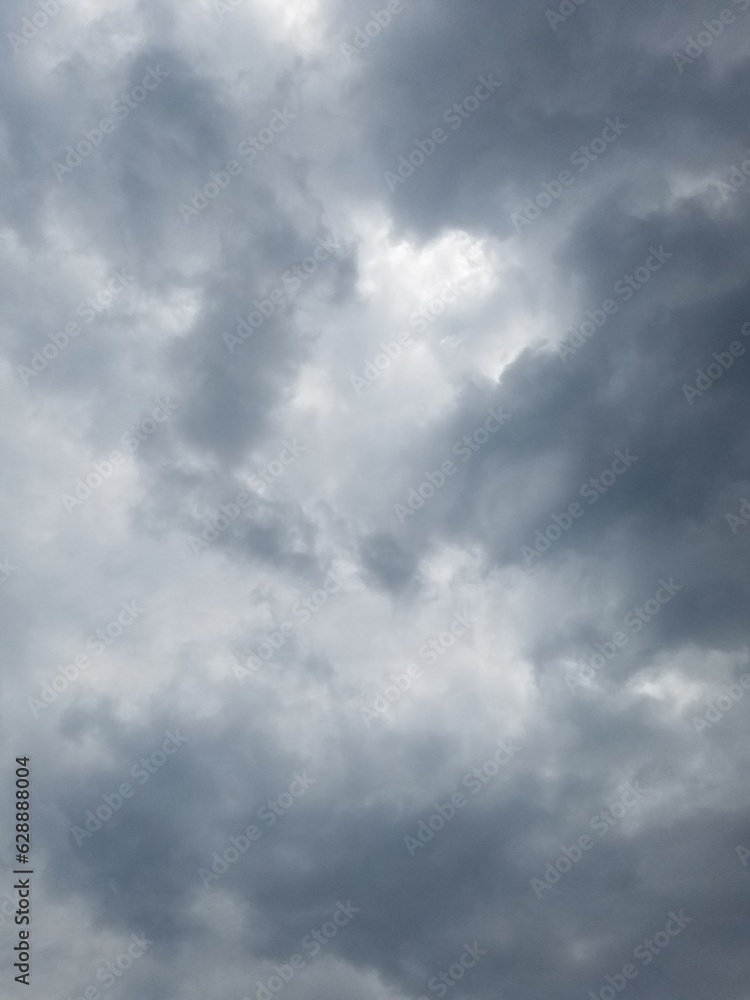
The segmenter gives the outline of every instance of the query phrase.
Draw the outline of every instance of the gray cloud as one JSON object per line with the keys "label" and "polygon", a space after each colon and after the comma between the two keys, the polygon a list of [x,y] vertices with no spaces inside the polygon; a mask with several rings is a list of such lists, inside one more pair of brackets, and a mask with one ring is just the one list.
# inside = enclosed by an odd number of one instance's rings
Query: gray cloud
{"label": "gray cloud", "polygon": [[[741,113],[747,102],[744,3],[708,4],[610,6],[588,0],[558,22],[540,1],[511,10],[493,0],[459,8],[432,0],[406,0],[387,23],[379,4],[330,0],[185,5],[65,3],[44,22],[39,4],[3,11],[1,229],[5,512],[0,539],[0,615],[4,628],[1,717],[8,787],[17,754],[32,756],[33,995],[155,997],[459,997],[745,997],[746,875],[736,845],[748,844],[746,721],[748,433],[748,155]],[[135,933],[151,944],[111,985],[96,973],[125,953]],[[91,149],[74,149],[127,96],[133,103]],[[18,938],[6,896],[0,904],[6,970]],[[132,600],[144,609],[132,626],[105,631]],[[168,732],[189,737],[174,755],[158,754]],[[487,953],[451,979],[467,945]],[[520,749],[493,773],[498,740]],[[4,820],[5,863],[12,870],[13,821]],[[159,399],[177,404],[164,422],[151,418]],[[482,78],[499,81],[495,92],[471,99]],[[458,613],[477,619],[463,633],[450,629]],[[78,480],[91,494],[66,510]],[[362,710],[381,697],[385,708],[366,722]],[[7,38],[31,18],[28,40]]]}

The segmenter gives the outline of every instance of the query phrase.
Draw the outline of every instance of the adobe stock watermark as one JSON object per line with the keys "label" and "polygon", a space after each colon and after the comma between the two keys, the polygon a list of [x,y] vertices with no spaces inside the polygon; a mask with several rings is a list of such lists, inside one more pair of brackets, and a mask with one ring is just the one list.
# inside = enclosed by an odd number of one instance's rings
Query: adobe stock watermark
{"label": "adobe stock watermark", "polygon": [[557,10],[548,9],[546,13],[547,20],[552,30],[556,32],[559,24],[566,21],[575,14],[579,7],[586,3],[586,0],[562,0]]}
{"label": "adobe stock watermark", "polygon": [[[257,497],[241,490],[232,501],[220,505],[219,510],[201,522],[202,528],[200,537],[191,534],[188,539],[192,551],[197,554],[205,549],[242,516],[243,512],[257,501]],[[298,457],[306,451],[305,446],[299,445],[295,437],[292,442],[285,441],[278,457],[270,461],[268,466],[251,476],[251,488],[254,492],[263,493],[267,486],[283,475],[287,468],[296,461]]]}
{"label": "adobe stock watermark", "polygon": [[18,567],[11,563],[7,557],[0,560],[0,585],[6,583],[14,573],[18,571]]}
{"label": "adobe stock watermark", "polygon": [[[560,359],[564,363],[606,324],[611,316],[619,311],[619,304],[613,298],[606,298],[599,308],[589,309],[586,314],[586,318],[578,328],[574,327],[556,346]],[[615,283],[613,291],[623,302],[627,302],[650,281],[652,274],[657,273],[674,254],[665,251],[662,244],[658,249],[652,245],[649,249],[649,255],[641,266],[636,267],[633,273],[626,274]]]}
{"label": "adobe stock watermark", "polygon": [[[465,944],[463,952],[456,961],[449,966],[447,972],[443,971],[427,980],[427,988],[433,992],[439,998],[445,997],[450,990],[462,979],[466,972],[477,964],[481,957],[486,955],[487,951],[481,948],[476,940],[473,945]],[[425,995],[417,1000],[430,1000]]]}
{"label": "adobe stock watermark", "polygon": [[742,845],[738,845],[735,849],[741,863],[743,867],[747,867],[750,860],[750,849]]}
{"label": "adobe stock watermark", "polygon": [[[470,801],[462,792],[453,792],[450,797],[450,802],[434,802],[434,811],[426,819],[422,818],[417,822],[414,836],[406,835],[403,840],[410,857],[414,857],[418,850],[423,849]],[[521,748],[514,745],[512,739],[502,739],[497,742],[498,749],[478,766],[474,767],[464,775],[461,782],[462,786],[470,789],[472,796],[480,793],[500,774],[502,769],[519,753]]]}
{"label": "adobe stock watermark", "polygon": [[71,0],[38,0],[37,5],[38,9],[30,16],[25,16],[22,20],[20,29],[16,32],[9,32],[7,36],[14,53],[25,47],[45,29],[51,19],[59,13],[60,9],[68,4]]}
{"label": "adobe stock watermark", "polygon": [[421,645],[418,650],[419,657],[431,665],[435,664],[444,653],[455,644],[457,638],[461,637],[477,623],[478,619],[468,612],[456,613],[450,625],[436,637],[431,638]]}
{"label": "adobe stock watermark", "polygon": [[[646,939],[634,948],[633,957],[638,960],[643,968],[649,965],[684,929],[692,921],[692,917],[684,913],[684,909],[680,908],[679,912],[670,911],[664,929],[656,932],[651,939]],[[596,990],[589,990],[589,1000],[612,1000],[626,989],[630,982],[638,977],[640,970],[630,961],[623,966],[620,972],[605,976],[605,984]]]}
{"label": "adobe stock watermark", "polygon": [[[197,873],[205,889],[212,889],[211,880],[217,880],[243,855],[247,853],[252,843],[256,843],[261,839],[263,832],[258,824],[253,823],[247,826],[243,834],[229,837],[229,844],[221,854],[214,852],[210,869],[200,868]],[[270,799],[256,811],[258,819],[263,821],[268,828],[274,826],[278,819],[286,814],[314,783],[317,779],[309,777],[306,770],[302,774],[294,773],[290,783],[274,800]]]}
{"label": "adobe stock watermark", "polygon": [[[439,470],[425,473],[425,479],[417,486],[408,488],[405,504],[395,503],[393,509],[399,523],[403,524],[407,517],[413,516],[424,506],[425,502],[433,497],[459,469],[452,460],[446,459],[440,465]],[[497,408],[487,410],[489,415],[481,425],[454,443],[450,452],[460,458],[464,463],[468,462],[511,417],[502,408]]]}
{"label": "adobe stock watermark", "polygon": [[263,832],[257,824],[249,824],[244,831],[236,836],[232,835],[228,839],[229,843],[220,854],[216,851],[212,856],[210,869],[200,868],[197,873],[205,889],[209,890],[212,888],[210,884],[212,879],[218,880],[231,866],[239,860],[240,856],[247,853],[252,843],[260,840]]}
{"label": "adobe stock watermark", "polygon": [[194,554],[198,554],[205,549],[235,522],[240,518],[244,511],[250,507],[257,499],[245,491],[240,491],[233,500],[221,505],[217,512],[201,521],[202,530],[200,537],[192,534],[188,536],[188,542]]}
{"label": "adobe stock watermark", "polygon": [[[402,353],[402,348],[414,346],[413,335],[407,330],[402,330],[393,341],[381,343],[382,352],[367,360],[361,377],[355,374],[350,374],[350,381],[357,395],[379,378],[381,373],[387,369]],[[422,306],[408,320],[418,333],[424,332],[437,319],[445,313],[447,307],[453,304],[467,290],[453,280],[446,283],[438,295]]]}
{"label": "adobe stock watermark", "polygon": [[[66,692],[92,664],[90,657],[84,653],[78,653],[68,664],[59,664],[57,673],[50,680],[43,683],[38,698],[28,697],[27,702],[30,712],[35,718],[39,716],[40,712],[56,702],[60,696]],[[88,637],[86,646],[95,656],[99,656],[122,636],[124,632],[137,621],[145,611],[134,599],[122,602],[120,611],[115,617]]]}
{"label": "adobe stock watermark", "polygon": [[[78,847],[82,847],[84,840],[92,838],[112,816],[121,809],[126,801],[134,796],[137,789],[128,782],[122,782],[117,791],[101,794],[102,804],[86,811],[83,827],[72,825],[70,829]],[[146,784],[152,775],[158,772],[189,738],[181,735],[179,729],[174,733],[167,731],[162,744],[147,757],[143,757],[128,771],[131,777],[138,780],[140,786]]]}
{"label": "adobe stock watermark", "polygon": [[[31,378],[38,375],[69,346],[70,342],[82,332],[79,325],[75,320],[68,321],[62,330],[50,334],[47,342],[41,348],[33,351],[28,366],[21,365],[17,366],[17,372],[24,385],[28,385]],[[82,300],[76,307],[76,315],[82,317],[87,325],[112,305],[115,298],[130,284],[136,279],[123,269],[112,278],[94,295]]]}
{"label": "adobe stock watermark", "polygon": [[726,512],[725,517],[731,529],[733,535],[737,534],[740,528],[750,524],[750,499],[743,497],[740,506],[738,514],[734,514],[731,512]]}
{"label": "adobe stock watermark", "polygon": [[318,269],[321,264],[329,260],[341,246],[340,241],[332,236],[317,239],[313,252],[298,264],[284,271],[279,282],[264,299],[253,299],[252,306],[246,317],[236,316],[237,323],[234,333],[225,331],[222,336],[230,355],[239,346],[248,341],[261,326],[279,310],[283,310],[294,298],[301,287]]}
{"label": "adobe stock watermark", "polygon": [[[585,514],[585,508],[579,503],[575,501],[569,504],[567,511],[561,514],[553,513],[550,522],[545,529],[536,529],[533,548],[527,545],[520,547],[528,570],[534,567],[534,559],[540,559],[572,526],[574,522]],[[612,488],[615,484],[639,459],[630,453],[630,449],[626,448],[624,454],[621,450],[616,451],[614,460],[609,467],[584,483],[578,492],[581,497],[588,499],[589,505],[593,505]]]}
{"label": "adobe stock watermark", "polygon": [[[242,174],[243,165],[232,157],[226,164],[224,170],[210,171],[208,180],[199,188],[194,186],[192,198],[189,203],[184,201],[177,206],[183,221],[187,225],[213,202],[223,190],[228,188],[233,178]],[[275,141],[276,136],[284,132],[290,123],[296,119],[300,109],[293,111],[285,104],[282,109],[275,108],[265,126],[256,133],[245,138],[237,145],[237,153],[245,158],[246,163],[251,163]]]}
{"label": "adobe stock watermark", "polygon": [[[697,378],[694,385],[690,384],[683,384],[682,391],[689,405],[693,405],[695,398],[701,398],[734,364],[736,359],[743,356],[746,352],[746,347],[738,339],[729,344],[726,351],[712,353],[713,361],[703,369],[696,369]],[[750,322],[745,322],[740,329],[740,333],[745,337],[750,337]]]}
{"label": "adobe stock watermark", "polygon": [[355,31],[352,38],[352,44],[342,43],[341,50],[347,61],[351,61],[352,57],[365,49],[389,26],[395,15],[400,13],[405,9],[402,0],[389,0],[383,10],[371,10],[371,19]]}
{"label": "adobe stock watermark", "polygon": [[[145,934],[138,935],[134,933],[130,935],[131,942],[123,952],[114,958],[103,963],[98,969],[95,975],[96,981],[102,984],[102,989],[110,989],[126,972],[130,970],[136,961],[146,953],[153,942],[147,939]],[[84,989],[80,996],[73,997],[69,996],[65,1000],[101,1000],[102,992],[93,984]]]}
{"label": "adobe stock watermark", "polygon": [[62,183],[66,176],[73,173],[102,143],[107,135],[112,134],[116,129],[118,123],[123,121],[146,100],[150,92],[154,91],[170,73],[164,70],[157,64],[156,68],[149,67],[141,83],[134,86],[125,94],[116,99],[111,105],[109,111],[114,115],[114,119],[106,117],[100,119],[97,126],[82,131],[83,138],[76,143],[75,148],[71,145],[66,146],[64,162],[53,160],[52,167],[58,182]]}
{"label": "adobe stock watermark", "polygon": [[[391,674],[392,684],[386,686],[382,692],[378,691],[370,707],[364,705],[359,709],[364,721],[369,728],[371,721],[380,720],[401,697],[405,693],[411,689],[413,680],[420,678],[422,674],[421,666],[410,664],[404,674]],[[466,612],[455,614],[450,625],[436,637],[432,637],[420,646],[418,652],[419,657],[432,665],[438,662],[439,658],[462,636],[477,622],[477,618]]]}
{"label": "adobe stock watermark", "polygon": [[[125,456],[120,450],[115,450],[105,459],[94,463],[93,471],[77,479],[72,493],[62,493],[60,499],[68,513],[79,507],[114,474],[115,470],[125,461]],[[173,402],[169,396],[165,400],[161,397],[156,400],[157,405],[151,412],[151,416],[145,418],[122,435],[121,442],[126,451],[132,454],[138,450],[142,443],[155,433],[159,424],[166,422],[181,404]]]}
{"label": "adobe stock watermark", "polygon": [[[531,225],[562,196],[565,189],[572,187],[577,177],[568,170],[562,170],[556,179],[549,182],[543,182],[534,198],[526,198],[520,211],[511,214],[511,220],[517,233],[521,233],[525,228]],[[602,132],[588,143],[579,147],[570,155],[570,164],[578,167],[579,173],[585,172],[591,164],[595,163],[622,134],[629,127],[629,123],[623,123],[617,115],[614,120],[610,117],[606,118]]]}
{"label": "adobe stock watermark", "polygon": [[[393,192],[397,185],[405,183],[436,151],[439,146],[447,141],[449,134],[443,128],[437,127],[430,134],[430,139],[415,139],[414,148],[407,155],[401,154],[398,158],[396,171],[385,171],[383,176],[389,191]],[[483,102],[487,101],[502,86],[499,81],[494,80],[492,72],[478,77],[478,84],[474,91],[461,102],[456,102],[443,113],[442,119],[446,124],[450,124],[452,133],[461,128],[465,121],[478,111]]]}
{"label": "adobe stock watermark", "polygon": [[[722,181],[712,182],[721,195],[724,202],[737,193],[745,186],[750,175],[750,158],[742,162],[739,166],[733,165],[730,169],[728,180],[727,182]],[[746,151],[750,157],[750,148]]]}
{"label": "adobe stock watermark", "polygon": [[[286,963],[273,966],[273,974],[265,982],[258,980],[256,984],[257,988],[252,996],[246,995],[242,1000],[270,1000],[283,990],[285,986],[295,978],[298,972],[305,968],[311,959],[316,957],[329,942],[338,934],[339,930],[345,927],[353,920],[355,915],[360,912],[360,908],[353,905],[350,899],[344,903],[339,901],[330,919],[304,936],[300,943],[300,952],[293,954]],[[309,956],[302,955],[302,951],[309,952]]]}
{"label": "adobe stock watermark", "polygon": [[[629,641],[629,637],[625,631],[617,630],[606,642],[593,644],[598,651],[590,659],[588,663],[581,666],[576,675],[569,673],[565,679],[571,693],[575,693],[578,688],[585,687],[606,664],[617,656]],[[683,589],[683,585],[674,582],[674,578],[670,576],[669,581],[659,579],[659,586],[654,595],[645,601],[643,606],[636,606],[625,615],[623,625],[634,635],[639,634],[645,625],[654,619],[660,612],[662,607],[667,604]]]}
{"label": "adobe stock watermark", "polygon": [[[727,26],[733,24],[737,19],[735,11],[728,7],[720,11],[716,18],[709,20],[704,19],[702,23],[704,30],[699,30],[695,36],[688,36],[685,41],[685,51],[673,53],[672,59],[681,75],[684,71],[686,66],[690,65],[700,57],[706,49],[712,46],[715,40],[724,33]],[[750,0],[732,0],[743,14],[750,8]]]}
{"label": "adobe stock watermark", "polygon": [[[237,661],[234,667],[235,676],[241,685],[247,677],[253,677],[286,643],[287,639],[294,635],[298,628],[298,624],[290,619],[283,619],[277,629],[265,634],[257,649],[232,651]],[[320,587],[296,602],[289,613],[302,624],[306,624],[319,610],[327,604],[331,596],[337,593],[345,584],[332,570],[326,576]]]}
{"label": "adobe stock watermark", "polygon": [[739,683],[733,683],[729,685],[724,685],[722,689],[723,693],[707,704],[705,713],[700,716],[693,716],[691,721],[695,731],[699,736],[703,736],[703,730],[711,728],[720,722],[745,695],[745,690],[750,690],[750,674],[745,673],[738,678]]}
{"label": "adobe stock watermark", "polygon": [[360,712],[365,723],[369,728],[372,720],[381,720],[393,704],[399,700],[403,694],[411,689],[413,680],[418,679],[422,676],[422,670],[420,666],[411,663],[402,674],[391,674],[390,678],[393,683],[386,686],[382,692],[378,690],[371,707],[361,705]]}
{"label": "adobe stock watermark", "polygon": [[[560,845],[561,855],[554,860],[546,862],[542,878],[532,877],[530,883],[537,899],[541,899],[544,892],[552,889],[573,866],[581,861],[585,853],[594,847],[595,841],[589,834],[585,833],[579,836],[573,846]],[[604,838],[625,816],[629,810],[639,803],[645,792],[635,780],[634,785],[629,783],[621,786],[620,797],[606,808],[592,817],[589,822],[589,828]]]}

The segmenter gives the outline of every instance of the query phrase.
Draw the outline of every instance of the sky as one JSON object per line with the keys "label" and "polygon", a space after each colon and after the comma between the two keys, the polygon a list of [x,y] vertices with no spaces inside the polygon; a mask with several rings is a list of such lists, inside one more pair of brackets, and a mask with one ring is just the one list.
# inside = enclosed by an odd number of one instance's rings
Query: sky
{"label": "sky", "polygon": [[[2,491],[0,530],[0,734],[2,783],[0,929],[4,995],[61,1000],[591,1000],[749,1000],[750,797],[748,793],[750,454],[749,1],[465,0],[13,0],[0,11],[6,56],[0,61],[0,380]],[[30,814],[31,846],[20,861],[16,827]],[[12,797],[28,781],[29,812]],[[28,867],[31,896],[14,885]]]}

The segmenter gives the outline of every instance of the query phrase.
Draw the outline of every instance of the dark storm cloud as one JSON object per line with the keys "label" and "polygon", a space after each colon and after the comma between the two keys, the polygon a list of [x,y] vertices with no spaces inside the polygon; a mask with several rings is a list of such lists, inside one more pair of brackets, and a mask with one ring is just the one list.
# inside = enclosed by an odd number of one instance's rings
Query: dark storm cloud
{"label": "dark storm cloud", "polygon": [[[747,875],[735,847],[750,840],[742,735],[747,716],[747,523],[728,520],[750,495],[746,409],[749,338],[746,148],[741,112],[747,103],[746,12],[726,0],[735,17],[688,65],[674,59],[723,9],[717,4],[567,4],[518,6],[482,0],[464,6],[416,0],[373,29],[373,5],[302,0],[286,9],[270,3],[113,5],[100,12],[68,4],[2,65],[3,394],[9,427],[1,445],[9,492],[0,551],[16,568],[0,584],[6,760],[30,749],[34,760],[38,934],[34,987],[78,997],[136,932],[153,943],[117,988],[119,996],[336,997],[609,997],[622,980],[627,997],[744,997]],[[72,511],[61,499],[151,413],[160,396],[180,404]],[[69,173],[54,167],[126,94],[137,104]],[[357,394],[350,381],[404,326],[414,338]],[[94,655],[88,639],[136,597],[144,616]],[[417,331],[408,317],[468,273],[476,284]],[[79,846],[72,830],[126,782],[135,789]],[[87,324],[79,307],[122,268],[134,278]],[[236,669],[264,643],[274,651],[250,677]],[[298,952],[305,962],[281,991],[272,978]],[[321,931],[341,903],[357,908],[333,936]],[[83,330],[62,347],[49,337],[77,317]],[[27,703],[56,678],[55,697],[35,714]],[[2,12],[5,35],[38,7]],[[169,732],[189,737],[172,757],[158,752]],[[467,945],[486,953],[450,980]],[[84,650],[92,663],[77,676],[61,672]],[[154,90],[138,91],[151,67],[166,73]],[[477,618],[465,634],[450,629],[459,611]],[[142,785],[131,771],[143,757],[153,765]],[[498,769],[498,740],[519,748]],[[31,376],[17,370],[50,343]],[[346,54],[360,30],[370,42]],[[705,732],[695,726],[717,704]]]}

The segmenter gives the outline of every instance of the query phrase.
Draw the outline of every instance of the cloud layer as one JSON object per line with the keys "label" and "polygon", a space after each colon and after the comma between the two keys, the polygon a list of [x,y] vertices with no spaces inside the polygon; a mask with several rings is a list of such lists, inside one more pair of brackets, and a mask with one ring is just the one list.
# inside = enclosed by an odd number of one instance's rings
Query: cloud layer
{"label": "cloud layer", "polygon": [[[11,790],[16,754],[32,756],[32,995],[70,997],[364,1000],[629,997],[746,999],[750,814],[747,787],[750,388],[750,151],[745,123],[750,0],[672,4],[538,3],[324,0],[214,2],[51,0],[3,9],[0,213],[4,509],[0,542],[3,767]],[[10,874],[1,911],[6,976],[16,942]],[[13,870],[11,813],[2,823],[6,871]]]}

